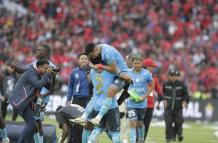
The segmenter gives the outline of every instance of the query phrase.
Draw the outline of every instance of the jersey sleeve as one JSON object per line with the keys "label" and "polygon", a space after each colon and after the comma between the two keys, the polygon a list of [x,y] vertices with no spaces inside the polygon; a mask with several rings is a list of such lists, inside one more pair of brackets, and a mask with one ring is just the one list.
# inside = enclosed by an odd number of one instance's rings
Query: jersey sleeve
{"label": "jersey sleeve", "polygon": [[94,74],[94,70],[92,68],[90,71],[90,79],[92,82],[93,84]]}
{"label": "jersey sleeve", "polygon": [[159,82],[158,78],[155,76],[153,77],[155,88],[154,86],[156,93],[157,91],[158,97],[158,102],[162,101],[163,99],[163,94],[162,89]]}
{"label": "jersey sleeve", "polygon": [[74,80],[74,71],[76,70],[72,70],[70,76],[69,80],[68,81],[68,88],[67,97],[67,101],[71,101],[73,94]]}
{"label": "jersey sleeve", "polygon": [[155,86],[155,90],[158,94],[158,96],[163,96],[162,90],[158,79],[159,78],[155,77],[153,78]]}
{"label": "jersey sleeve", "polygon": [[115,58],[113,53],[109,51],[108,51],[104,53],[103,58],[104,56],[103,60],[107,65],[111,65],[114,61],[115,63]]}
{"label": "jersey sleeve", "polygon": [[153,79],[152,74],[149,72],[147,72],[146,75],[146,79],[145,79],[147,83],[150,83]]}

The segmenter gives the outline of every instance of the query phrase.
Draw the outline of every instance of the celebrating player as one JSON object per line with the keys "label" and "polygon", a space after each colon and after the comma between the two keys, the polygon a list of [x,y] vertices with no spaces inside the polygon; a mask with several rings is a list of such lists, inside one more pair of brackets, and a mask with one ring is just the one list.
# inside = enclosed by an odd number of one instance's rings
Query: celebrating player
{"label": "celebrating player", "polygon": [[[115,143],[119,143],[120,141],[120,119],[118,106],[115,95],[112,99],[112,103],[109,110],[108,111],[105,115],[100,122],[100,125],[93,130],[89,139],[89,142],[92,143],[96,140],[98,135],[106,128],[106,124],[107,126],[107,127],[112,136],[112,142]],[[91,114],[90,116],[96,115],[100,110],[104,103],[103,101],[105,100],[109,85],[113,82],[114,74],[112,74],[106,71],[105,70],[100,73],[92,69],[90,73],[90,78],[93,84],[94,89],[93,90],[93,95],[92,100],[91,98],[93,104],[94,110]]]}
{"label": "celebrating player", "polygon": [[143,143],[144,141],[144,133],[143,122],[145,114],[145,109],[147,105],[147,102],[146,97],[150,94],[153,89],[152,74],[147,70],[142,68],[142,59],[141,55],[137,54],[133,54],[135,55],[132,55],[133,63],[133,68],[130,72],[131,75],[133,79],[133,85],[130,85],[129,89],[130,97],[128,100],[127,104],[128,112],[128,117],[130,121],[130,143],[136,143],[136,129],[138,130],[139,142],[139,143]]}
{"label": "celebrating player", "polygon": [[107,95],[107,96],[103,102],[103,103],[100,110],[99,111],[98,115],[90,121],[91,123],[95,124],[99,124],[102,118],[107,112],[110,109],[112,102],[113,97],[123,88],[126,90],[123,92],[127,92],[128,87],[131,82],[131,78],[128,74],[129,69],[128,68],[124,60],[119,52],[113,47],[109,45],[105,44],[99,44],[97,45],[93,43],[86,44],[85,51],[91,61],[94,60],[101,61],[105,64],[95,64],[97,65],[90,64],[91,68],[98,71],[101,70],[105,70],[116,75],[116,78],[111,85],[108,86]]}

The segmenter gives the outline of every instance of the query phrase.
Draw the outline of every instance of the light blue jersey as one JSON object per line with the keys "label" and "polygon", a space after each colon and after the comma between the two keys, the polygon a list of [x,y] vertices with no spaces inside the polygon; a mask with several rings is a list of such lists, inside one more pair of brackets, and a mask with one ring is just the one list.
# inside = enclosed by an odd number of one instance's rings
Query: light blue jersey
{"label": "light blue jersey", "polygon": [[[44,120],[44,111],[41,111],[40,109],[37,111],[35,111],[35,115],[34,116],[35,120]],[[43,104],[44,106],[48,106],[47,105],[50,100],[50,95],[49,95],[47,96],[43,98],[42,97],[42,101],[37,100],[37,102],[41,102],[37,104]],[[42,95],[47,93],[48,92],[50,91],[46,88],[44,87],[40,90],[40,94]]]}
{"label": "light blue jersey", "polygon": [[[90,78],[93,84],[93,95],[92,100],[94,101],[94,105],[93,106],[96,111],[99,111],[107,94],[108,90],[109,87],[114,79],[115,75],[110,73],[106,71],[105,70],[100,73],[96,72],[95,70],[91,69],[90,74]],[[116,99],[116,96],[114,96],[112,100],[112,103],[111,108],[119,107],[118,106]]]}
{"label": "light blue jersey", "polygon": [[[42,99],[44,101],[42,101],[44,105],[47,105],[50,100],[50,95],[47,96]],[[49,92],[49,90],[47,88],[43,87],[40,92],[41,95],[43,95]]]}
{"label": "light blue jersey", "polygon": [[101,54],[102,60],[106,65],[110,65],[113,61],[114,62],[116,63],[117,67],[120,71],[127,72],[129,71],[128,67],[119,51],[117,50],[113,47],[107,44],[99,44],[99,46],[100,46],[102,50]]}
{"label": "light blue jersey", "polygon": [[[144,69],[143,69],[138,73],[134,72],[134,70],[131,70],[130,73],[131,76],[133,81],[133,84],[130,85],[129,90],[135,90],[138,95],[140,96],[144,96],[147,91],[147,86],[150,82],[151,84],[152,79],[152,75],[148,70]],[[129,108],[146,108],[147,104],[147,100],[146,99],[142,102],[138,103],[131,101],[133,100],[128,99],[127,106]]]}

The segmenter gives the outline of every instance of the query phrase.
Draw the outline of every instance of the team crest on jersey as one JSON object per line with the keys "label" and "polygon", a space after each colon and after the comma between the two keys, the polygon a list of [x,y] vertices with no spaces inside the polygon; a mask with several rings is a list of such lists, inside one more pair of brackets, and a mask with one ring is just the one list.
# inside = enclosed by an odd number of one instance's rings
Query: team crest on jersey
{"label": "team crest on jersey", "polygon": [[140,80],[141,79],[137,78],[136,77],[135,82],[140,82]]}
{"label": "team crest on jersey", "polygon": [[116,85],[117,84],[119,83],[119,80],[116,80],[114,81]]}
{"label": "team crest on jersey", "polygon": [[79,78],[79,74],[77,72],[75,75],[75,78]]}
{"label": "team crest on jersey", "polygon": [[110,57],[107,53],[105,56],[107,60],[110,58]]}

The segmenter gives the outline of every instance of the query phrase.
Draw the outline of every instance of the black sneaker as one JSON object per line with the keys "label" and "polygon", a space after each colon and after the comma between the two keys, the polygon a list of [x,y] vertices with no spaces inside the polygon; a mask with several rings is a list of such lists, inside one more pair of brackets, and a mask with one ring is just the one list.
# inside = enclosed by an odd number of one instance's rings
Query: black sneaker
{"label": "black sneaker", "polygon": [[178,141],[181,142],[183,141],[183,136],[179,136],[181,137],[178,137]]}

